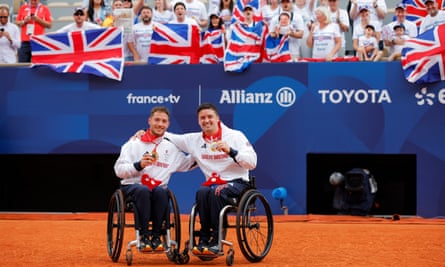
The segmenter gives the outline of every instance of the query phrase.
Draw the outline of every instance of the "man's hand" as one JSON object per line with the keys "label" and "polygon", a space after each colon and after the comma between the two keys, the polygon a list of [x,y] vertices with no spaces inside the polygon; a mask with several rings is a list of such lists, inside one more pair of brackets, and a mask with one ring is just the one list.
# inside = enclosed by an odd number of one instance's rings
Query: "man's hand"
{"label": "man's hand", "polygon": [[228,187],[228,184],[220,184],[222,185],[218,185],[215,189],[215,194],[216,196],[220,196],[221,190],[222,190],[227,187]]}
{"label": "man's hand", "polygon": [[138,130],[134,135],[130,137],[130,140],[140,139],[146,132],[145,130]]}

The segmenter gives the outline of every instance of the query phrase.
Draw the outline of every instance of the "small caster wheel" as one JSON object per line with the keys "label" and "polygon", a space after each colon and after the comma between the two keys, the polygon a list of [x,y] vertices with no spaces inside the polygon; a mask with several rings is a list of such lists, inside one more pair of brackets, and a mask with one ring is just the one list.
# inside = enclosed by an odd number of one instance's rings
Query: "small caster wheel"
{"label": "small caster wheel", "polygon": [[183,264],[187,264],[190,260],[190,256],[187,254],[178,254],[176,260],[176,264],[183,265]]}
{"label": "small caster wheel", "polygon": [[128,249],[126,252],[126,261],[128,266],[131,266],[132,264],[133,254],[131,250],[132,249]]}
{"label": "small caster wheel", "polygon": [[229,249],[227,252],[226,261],[226,265],[228,266],[232,266],[234,262],[234,251],[233,249]]}
{"label": "small caster wheel", "polygon": [[169,261],[174,262],[176,261],[176,258],[178,253],[176,249],[174,250],[169,249],[166,254],[167,257]]}

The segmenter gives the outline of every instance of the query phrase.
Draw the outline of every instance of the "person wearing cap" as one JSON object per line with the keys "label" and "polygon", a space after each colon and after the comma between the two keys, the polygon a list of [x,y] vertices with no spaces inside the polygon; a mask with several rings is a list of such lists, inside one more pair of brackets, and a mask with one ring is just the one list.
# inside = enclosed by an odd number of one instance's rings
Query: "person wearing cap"
{"label": "person wearing cap", "polygon": [[224,62],[224,53],[227,41],[226,36],[225,26],[222,19],[217,12],[211,12],[209,18],[210,23],[206,31],[202,33],[202,37],[201,41],[204,48],[203,50],[202,48],[203,54],[200,59],[200,63],[205,64],[216,64]]}
{"label": "person wearing cap", "polygon": [[102,27],[98,25],[87,21],[86,20],[85,13],[83,8],[79,7],[78,7],[74,9],[73,18],[74,20],[75,21],[63,27],[56,31],[58,33],[67,32],[80,31],[84,30],[97,29]]}
{"label": "person wearing cap", "polygon": [[249,28],[253,27],[255,25],[254,16],[254,11],[253,7],[249,5],[245,5],[242,11],[243,13],[244,20],[242,21],[237,21],[234,23],[230,25],[229,30],[228,28],[226,32],[226,36],[228,43],[231,39],[231,35],[233,30],[234,26],[239,23],[244,25]]}
{"label": "person wearing cap", "polygon": [[352,21],[353,19],[353,26],[360,25],[361,20],[360,11],[362,7],[366,7],[368,9],[371,20],[379,21],[381,28],[383,25],[383,21],[387,13],[387,5],[385,0],[351,0],[351,8],[349,14]]}
{"label": "person wearing cap", "polygon": [[331,22],[331,18],[329,12],[329,8],[325,6],[320,6],[315,9],[316,22],[312,26],[307,39],[307,43],[308,47],[312,47],[312,58],[317,59],[322,59],[329,62],[336,58],[338,56],[338,52],[341,46],[341,36],[338,24]]}
{"label": "person wearing cap", "polygon": [[285,12],[289,13],[290,17],[290,32],[288,33],[289,37],[289,50],[291,54],[293,60],[296,61],[301,57],[300,52],[300,41],[304,35],[305,27],[303,19],[301,15],[294,11],[294,7],[293,3],[289,0],[281,0],[280,5],[281,10],[280,14],[276,15],[272,20],[269,27],[271,29],[275,29],[279,25],[280,21],[280,16],[281,12]]}
{"label": "person wearing cap", "polygon": [[[382,38],[385,45],[389,50],[388,54],[390,55],[394,53],[394,46],[400,46],[404,45],[404,40],[408,37],[412,38],[417,36],[418,29],[415,23],[410,21],[406,19],[406,6],[402,3],[398,3],[395,8],[395,14],[396,20],[389,23],[385,25],[382,29]],[[398,38],[395,30],[393,29],[398,25],[403,25],[404,29],[404,38]]]}
{"label": "person wearing cap", "polygon": [[438,9],[438,5],[436,1],[434,0],[425,0],[425,4],[428,15],[423,18],[419,27],[419,34],[421,34],[430,29],[434,28],[434,27],[439,25],[445,23],[445,11],[443,10]]}
{"label": "person wearing cap", "polygon": [[40,0],[30,0],[20,6],[15,22],[21,30],[21,45],[18,51],[18,62],[22,63],[31,62],[31,50],[30,39],[31,35],[37,35],[44,34],[46,29],[50,29],[52,26],[52,18],[50,10],[46,5],[40,3]]}
{"label": "person wearing cap", "polygon": [[[355,25],[353,29],[353,33],[352,38],[354,51],[356,52],[356,55],[358,55],[360,49],[359,48],[359,39],[360,37],[365,35],[366,33],[366,27],[371,24],[374,28],[374,34],[377,40],[380,40],[381,36],[381,27],[379,22],[374,20],[371,20],[369,15],[369,11],[368,7],[364,6],[363,6],[361,7],[360,8],[360,17],[361,17],[359,25]],[[380,59],[383,55],[383,53],[380,49],[377,53],[377,55],[374,59],[374,61],[380,60]]]}
{"label": "person wearing cap", "polygon": [[401,56],[401,53],[404,46],[405,40],[406,40],[411,37],[405,34],[405,26],[402,24],[397,24],[393,27],[393,31],[395,32],[394,40],[396,40],[397,41],[393,43],[398,43],[392,46],[392,48],[390,55],[389,53],[388,61],[400,60]]}
{"label": "person wearing cap", "polygon": [[140,22],[134,25],[131,32],[128,37],[127,41],[127,45],[130,52],[133,55],[134,61],[139,61],[147,63],[149,57],[150,45],[153,33],[153,27],[152,17],[153,15],[152,8],[148,6],[143,6],[141,10]]}
{"label": "person wearing cap", "polygon": [[0,64],[8,64],[17,63],[17,51],[21,44],[20,35],[20,31],[18,27],[14,24],[9,22],[10,12],[9,14],[9,9],[7,5],[0,5]]}
{"label": "person wearing cap", "polygon": [[357,56],[358,56],[361,61],[374,61],[377,56],[378,52],[378,44],[377,40],[375,36],[375,30],[374,26],[369,24],[365,26],[365,34],[359,37],[358,42]]}
{"label": "person wearing cap", "polygon": [[[387,14],[387,7],[386,0],[351,0],[351,8],[349,13],[352,21],[353,27],[360,25],[361,21],[360,10],[361,7],[365,7],[368,9],[370,20],[378,22],[378,28],[382,30],[384,20]],[[379,43],[379,58],[383,55],[384,46],[384,42],[381,35],[377,39]],[[377,33],[377,27],[376,30]]]}

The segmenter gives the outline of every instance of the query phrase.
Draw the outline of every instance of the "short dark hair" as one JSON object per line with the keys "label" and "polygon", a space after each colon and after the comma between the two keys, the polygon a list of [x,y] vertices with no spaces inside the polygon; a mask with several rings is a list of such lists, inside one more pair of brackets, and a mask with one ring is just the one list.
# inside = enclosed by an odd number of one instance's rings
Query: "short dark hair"
{"label": "short dark hair", "polygon": [[141,8],[141,11],[145,9],[147,9],[153,12],[152,8],[151,7],[147,5],[143,5]]}
{"label": "short dark hair", "polygon": [[170,118],[170,113],[167,107],[163,106],[156,106],[152,108],[150,113],[150,117],[151,117],[155,114],[153,113],[159,112],[163,112],[163,113],[167,114],[168,118]]}
{"label": "short dark hair", "polygon": [[199,105],[197,109],[197,114],[199,114],[199,112],[203,110],[208,109],[214,110],[217,115],[219,115],[218,110],[216,106],[210,103],[203,103]]}
{"label": "short dark hair", "polygon": [[180,5],[184,7],[185,10],[186,8],[186,7],[184,3],[180,1],[176,2],[178,3],[175,3],[173,10],[174,11],[175,11],[177,6]]}
{"label": "short dark hair", "polygon": [[368,28],[373,30],[374,32],[375,30],[374,26],[369,24],[370,25],[368,25],[364,28],[368,29]]}

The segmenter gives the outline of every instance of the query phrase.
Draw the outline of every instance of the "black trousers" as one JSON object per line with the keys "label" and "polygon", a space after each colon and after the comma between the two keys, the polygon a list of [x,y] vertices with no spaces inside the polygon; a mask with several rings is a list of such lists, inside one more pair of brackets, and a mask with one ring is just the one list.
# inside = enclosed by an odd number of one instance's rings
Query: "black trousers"
{"label": "black trousers", "polygon": [[31,62],[31,46],[29,41],[22,41],[21,44],[21,46],[18,51],[18,62],[21,63],[27,63]]}
{"label": "black trousers", "polygon": [[135,208],[135,228],[139,230],[141,235],[148,236],[149,234],[148,226],[150,221],[152,221],[152,237],[160,237],[162,222],[166,217],[169,212],[168,203],[168,188],[156,187],[151,191],[147,186],[139,184],[133,184],[131,185],[122,185],[121,188],[124,193],[126,198],[130,197],[134,200]]}
{"label": "black trousers", "polygon": [[205,186],[200,187],[196,193],[196,200],[197,210],[199,214],[201,226],[200,233],[200,240],[205,241],[209,241],[211,237],[216,241],[218,237],[219,223],[219,216],[220,212],[225,205],[234,205],[234,199],[238,200],[244,190],[246,190],[249,186],[248,182],[238,179],[227,183],[227,187],[221,190],[219,196],[215,195],[215,190],[216,186],[209,187]]}

